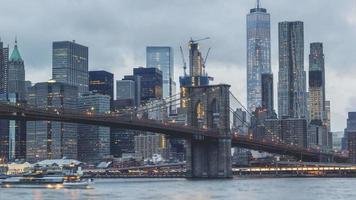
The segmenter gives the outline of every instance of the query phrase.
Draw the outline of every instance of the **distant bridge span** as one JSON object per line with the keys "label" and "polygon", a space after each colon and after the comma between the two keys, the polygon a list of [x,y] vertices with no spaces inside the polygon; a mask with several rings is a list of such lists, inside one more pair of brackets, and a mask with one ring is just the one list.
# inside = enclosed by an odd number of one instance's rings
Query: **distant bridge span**
{"label": "distant bridge span", "polygon": [[316,162],[332,160],[336,162],[343,163],[347,162],[347,157],[337,154],[325,153],[309,149],[288,145],[256,140],[245,136],[232,135],[231,138],[227,138],[218,134],[216,129],[201,129],[189,126],[185,126],[169,123],[163,123],[159,121],[149,120],[143,120],[137,119],[129,115],[123,116],[118,116],[107,114],[88,114],[76,112],[60,112],[53,109],[41,109],[37,108],[20,106],[4,102],[0,104],[0,119],[35,121],[53,121],[101,126],[151,132],[163,134],[174,138],[178,138],[190,140],[211,141],[216,141],[219,139],[231,139],[231,145],[234,147],[238,147],[276,154],[293,156],[303,161],[311,161]]}

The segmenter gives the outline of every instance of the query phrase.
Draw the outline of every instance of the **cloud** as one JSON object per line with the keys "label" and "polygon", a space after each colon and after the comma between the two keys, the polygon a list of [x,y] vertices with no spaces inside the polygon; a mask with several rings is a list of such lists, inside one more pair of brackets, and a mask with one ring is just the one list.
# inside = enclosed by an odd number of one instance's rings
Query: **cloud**
{"label": "cloud", "polygon": [[[202,49],[205,53],[208,47],[212,47],[207,69],[210,75],[214,76],[217,82],[227,82],[232,85],[232,89],[242,101],[246,103],[246,37],[245,18],[250,8],[255,5],[255,1],[215,0],[143,0],[75,0],[50,1],[44,0],[22,1],[2,0],[2,10],[0,14],[0,35],[3,41],[11,46],[16,35],[18,35],[20,50],[25,61],[27,78],[35,82],[48,80],[51,75],[51,51],[52,41],[61,40],[74,40],[89,47],[89,61],[90,69],[104,69],[114,72],[116,79],[120,79],[126,74],[132,72],[132,66],[145,66],[145,46],[150,45],[168,45],[175,48],[175,76],[178,83],[178,76],[182,74],[182,65],[179,51],[179,46],[187,47],[187,43],[190,37],[199,38],[210,36],[211,40],[202,42]],[[343,1],[325,0],[261,0],[262,6],[267,8],[271,14],[272,24],[272,61],[275,81],[277,85],[278,61],[278,22],[289,20],[301,20],[305,22],[305,69],[308,69],[307,59],[309,43],[315,41],[323,42],[325,47],[327,74],[327,96],[332,100],[333,110],[333,130],[340,130],[344,128],[347,111],[356,110],[356,105],[350,103],[356,91],[352,86],[356,82],[353,77],[356,60],[355,52],[356,40],[356,4],[354,0]]]}

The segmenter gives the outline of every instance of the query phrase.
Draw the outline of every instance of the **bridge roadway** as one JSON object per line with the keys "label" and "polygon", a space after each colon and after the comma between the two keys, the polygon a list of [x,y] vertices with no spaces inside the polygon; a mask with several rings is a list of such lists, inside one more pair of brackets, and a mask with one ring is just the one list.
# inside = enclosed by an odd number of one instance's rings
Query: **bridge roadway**
{"label": "bridge roadway", "polygon": [[[132,115],[103,114],[81,113],[72,111],[61,112],[55,109],[43,109],[26,106],[17,105],[5,102],[0,102],[0,119],[36,121],[55,121],[102,126],[149,132],[164,134],[174,138],[190,139],[196,139],[204,141],[209,140],[216,140],[220,138],[216,130],[201,129],[169,123],[163,123],[159,121],[151,120],[142,120],[134,118]],[[319,162],[323,160],[328,160],[343,163],[347,162],[347,157],[337,154],[325,153],[312,149],[306,149],[288,145],[255,140],[246,136],[232,135],[232,146],[238,147],[282,155],[286,155],[293,156],[303,161],[312,161]]]}
{"label": "bridge roadway", "polygon": [[14,104],[0,102],[0,119],[35,121],[54,121],[83,124],[103,126],[133,130],[151,132],[164,134],[175,138],[190,139],[194,138],[199,139],[216,139],[220,138],[216,131],[185,126],[169,123],[163,123],[159,121],[138,119],[128,114],[121,115],[113,114],[94,114],[89,112],[85,113],[69,111],[61,112],[55,109],[41,109],[28,106],[12,105]]}

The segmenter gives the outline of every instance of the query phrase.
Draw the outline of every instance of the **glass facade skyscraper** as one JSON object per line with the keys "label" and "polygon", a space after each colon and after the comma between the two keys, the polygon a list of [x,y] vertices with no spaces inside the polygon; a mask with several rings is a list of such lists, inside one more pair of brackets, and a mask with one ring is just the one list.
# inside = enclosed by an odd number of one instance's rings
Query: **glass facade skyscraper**
{"label": "glass facade skyscraper", "polygon": [[83,94],[88,92],[89,88],[88,83],[89,85],[88,62],[88,47],[75,43],[75,41],[72,42],[68,41],[61,41],[57,42],[53,42],[52,63],[52,78],[58,82],[60,82],[75,86],[77,86],[79,94]]}
{"label": "glass facade skyscraper", "polygon": [[141,67],[137,68],[134,68],[133,71],[134,76],[140,76],[141,78],[141,100],[144,101],[149,102],[147,101],[158,99],[162,99],[162,88],[163,82],[162,73],[159,69],[155,68],[146,68]]}
{"label": "glass facade skyscraper", "polygon": [[304,31],[303,22],[299,21],[293,22],[279,22],[279,69],[278,92],[278,113],[280,118],[284,117],[301,118],[308,118],[309,116],[307,109],[306,75],[304,68]]}
{"label": "glass facade skyscraper", "polygon": [[256,8],[251,9],[249,14],[247,16],[247,77],[247,103],[249,111],[255,111],[256,108],[262,106],[261,74],[271,74],[271,47],[270,24],[270,15],[265,8],[260,8],[259,1]]}
{"label": "glass facade skyscraper", "polygon": [[106,71],[100,70],[102,71],[89,71],[89,91],[96,94],[109,95],[111,102],[114,98],[114,75],[111,73]]}
{"label": "glass facade skyscraper", "polygon": [[160,70],[161,70],[162,74],[163,82],[163,86],[162,90],[163,94],[163,98],[171,96],[175,94],[175,88],[176,84],[174,80],[174,54],[173,49],[172,47],[150,46],[146,48],[146,67],[149,68],[156,68]]}
{"label": "glass facade skyscraper", "polygon": [[[27,124],[27,142],[26,159],[30,162],[34,162],[46,159],[60,159],[64,157],[71,159],[77,159],[77,124],[60,122],[42,121],[29,121]],[[77,110],[78,92],[77,87],[63,83],[61,83],[51,80],[47,82],[38,83],[29,89],[28,100],[29,105],[41,108],[57,109],[58,111],[73,110]]]}
{"label": "glass facade skyscraper", "polygon": [[[78,159],[83,162],[94,164],[98,164],[102,159],[110,155],[110,127],[106,127],[89,125],[78,125]],[[104,113],[110,111],[110,96],[106,95],[98,94],[86,94],[79,97],[78,104],[78,110],[84,112],[97,113],[95,114]]]}

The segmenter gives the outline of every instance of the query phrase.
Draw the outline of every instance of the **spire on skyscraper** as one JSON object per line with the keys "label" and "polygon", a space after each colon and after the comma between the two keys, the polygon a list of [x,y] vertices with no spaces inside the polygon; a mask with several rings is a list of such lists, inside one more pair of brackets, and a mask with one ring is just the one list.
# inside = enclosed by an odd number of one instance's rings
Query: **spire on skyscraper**
{"label": "spire on skyscraper", "polygon": [[257,0],[257,9],[261,8],[260,7],[260,0]]}

